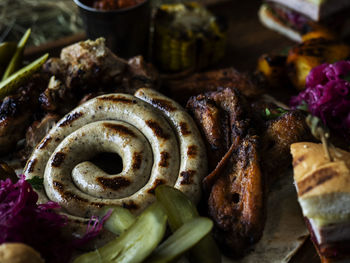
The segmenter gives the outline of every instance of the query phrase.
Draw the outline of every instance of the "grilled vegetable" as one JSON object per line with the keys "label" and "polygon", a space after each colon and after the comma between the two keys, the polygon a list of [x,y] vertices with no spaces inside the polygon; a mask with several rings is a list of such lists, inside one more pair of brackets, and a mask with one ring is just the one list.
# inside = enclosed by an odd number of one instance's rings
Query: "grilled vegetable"
{"label": "grilled vegetable", "polygon": [[263,54],[258,60],[257,70],[262,73],[266,80],[269,86],[274,87],[278,87],[284,84],[287,78],[286,69],[285,71],[286,56],[277,55],[273,55]]}
{"label": "grilled vegetable", "polygon": [[302,35],[302,42],[304,42],[308,40],[313,39],[321,38],[331,40],[335,40],[339,39],[339,36],[336,35],[335,32],[328,27],[325,26],[319,23],[309,21],[306,28],[304,28]]}
{"label": "grilled vegetable", "polygon": [[2,78],[2,82],[3,81],[13,74],[15,72],[21,67],[22,63],[23,54],[24,48],[30,35],[31,31],[32,30],[28,29],[23,36],[19,43],[18,43],[16,51],[13,56],[10,62],[7,67],[5,72]]}
{"label": "grilled vegetable", "polygon": [[109,263],[115,262],[122,263],[135,263],[142,262],[147,256],[151,254],[163,237],[165,232],[167,217],[159,203],[154,203],[149,207],[138,217],[133,225],[121,234],[122,235],[104,246],[94,251],[82,255],[75,259],[74,263],[104,262]]}
{"label": "grilled vegetable", "polygon": [[173,72],[205,67],[216,62],[222,58],[225,52],[226,42],[226,35],[227,29],[225,24],[220,21],[207,10],[197,3],[182,3],[163,5],[157,9],[155,18],[154,51],[155,61],[162,70]]}
{"label": "grilled vegetable", "polygon": [[[157,199],[163,206],[168,216],[168,220],[170,227],[173,232],[180,228],[183,224],[190,220],[199,216],[199,215],[195,207],[187,197],[180,191],[172,187],[163,185],[157,187],[155,191]],[[217,263],[221,262],[221,256],[215,242],[210,234],[208,234],[196,245],[191,249],[191,256],[194,262],[209,263]]]}
{"label": "grilled vegetable", "polygon": [[[164,263],[169,262],[179,256],[192,247],[206,235],[209,233],[213,226],[212,221],[207,218],[197,217],[188,221],[184,224],[177,230],[164,242],[157,248],[151,256],[146,262],[149,263]],[[197,262],[202,262],[201,260]]]}
{"label": "grilled vegetable", "polygon": [[0,44],[0,77],[2,77],[4,72],[12,57],[16,51],[17,46],[15,42],[5,42]]}
{"label": "grilled vegetable", "polygon": [[297,89],[301,90],[305,89],[305,80],[311,69],[325,62],[329,63],[333,63],[340,60],[344,60],[350,57],[350,46],[333,40],[329,40],[322,38],[308,40],[290,50],[287,59],[287,65],[288,73],[289,77],[293,84]]}
{"label": "grilled vegetable", "polygon": [[25,81],[32,76],[33,73],[40,69],[47,59],[48,58],[48,54],[44,55],[28,65],[24,67],[8,78],[7,79],[0,82],[0,100],[4,98],[6,96],[12,93]]}
{"label": "grilled vegetable", "polygon": [[106,222],[105,221],[104,228],[117,235],[119,235],[129,228],[134,222],[135,220],[135,216],[127,209],[120,207],[116,207],[110,208],[112,207],[107,207],[102,210],[102,211],[101,215],[105,215],[111,208],[113,210],[112,213]]}

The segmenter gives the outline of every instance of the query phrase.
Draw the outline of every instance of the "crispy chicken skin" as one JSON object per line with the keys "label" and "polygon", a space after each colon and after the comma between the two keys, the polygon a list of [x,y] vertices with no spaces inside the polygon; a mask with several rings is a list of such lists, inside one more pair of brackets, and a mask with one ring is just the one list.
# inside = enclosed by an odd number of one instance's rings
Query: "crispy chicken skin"
{"label": "crispy chicken skin", "polygon": [[[215,221],[215,236],[222,246],[230,255],[235,257],[242,256],[248,246],[258,241],[261,236],[264,225],[265,212],[264,185],[260,165],[258,149],[258,138],[250,127],[251,116],[248,102],[236,88],[225,88],[191,98],[187,106],[191,111],[210,147],[208,157],[217,159],[225,156],[204,182],[204,187],[209,190],[208,213]],[[210,115],[219,111],[223,114]],[[210,110],[204,107],[210,104]],[[215,147],[221,151],[212,151]]]}
{"label": "crispy chicken skin", "polygon": [[258,152],[258,140],[257,136],[248,136],[239,143],[238,148],[225,165],[224,173],[215,182],[210,193],[208,204],[209,206],[209,213],[216,223],[214,234],[216,238],[228,254],[235,257],[242,256],[247,247],[256,242],[260,239],[263,231],[265,218],[264,213],[264,203],[263,178],[260,168]]}
{"label": "crispy chicken skin", "polygon": [[228,150],[233,142],[238,136],[242,136],[247,125],[247,118],[244,117],[247,107],[247,103],[245,99],[238,90],[229,88],[220,88],[216,91],[210,92],[193,97],[190,98],[187,104],[187,108],[192,114],[199,125],[201,131],[206,140],[209,159],[209,167],[212,171],[224,155]]}
{"label": "crispy chicken skin", "polygon": [[290,153],[290,145],[296,142],[303,141],[308,141],[312,139],[309,129],[306,123],[304,113],[298,110],[293,110],[284,114],[276,119],[270,120],[266,122],[266,128],[262,134],[261,141],[263,155],[262,162],[262,167],[266,172],[267,185],[271,185],[276,179],[280,177],[287,168],[291,166],[292,161],[292,157]]}
{"label": "crispy chicken skin", "polygon": [[0,101],[0,155],[4,155],[11,151],[14,151],[17,141],[24,137],[27,125],[33,120],[33,113],[38,109],[38,98],[40,91],[44,89],[46,81],[37,75],[35,75],[28,84],[20,88],[16,94],[5,97],[3,101]]}
{"label": "crispy chicken skin", "polygon": [[[203,187],[208,193],[208,212],[215,222],[214,234],[216,238],[226,253],[233,257],[241,257],[249,246],[261,239],[265,221],[265,202],[269,187],[291,164],[291,157],[289,153],[290,144],[298,141],[310,139],[304,115],[299,111],[290,111],[281,114],[275,104],[266,102],[259,98],[247,98],[238,90],[234,88],[220,88],[215,91],[209,92],[190,98],[186,106],[192,114],[199,127],[206,142],[211,172],[203,181]],[[267,107],[271,113],[269,117],[264,115]]]}
{"label": "crispy chicken skin", "polygon": [[222,110],[217,107],[214,102],[203,95],[196,96],[198,97],[193,97],[188,101],[187,106],[190,111],[194,116],[198,123],[204,138],[206,138],[205,142],[207,147],[207,153],[209,161],[209,169],[213,170],[224,155],[228,149],[230,145],[229,133],[228,129],[229,125],[228,118],[227,114]]}

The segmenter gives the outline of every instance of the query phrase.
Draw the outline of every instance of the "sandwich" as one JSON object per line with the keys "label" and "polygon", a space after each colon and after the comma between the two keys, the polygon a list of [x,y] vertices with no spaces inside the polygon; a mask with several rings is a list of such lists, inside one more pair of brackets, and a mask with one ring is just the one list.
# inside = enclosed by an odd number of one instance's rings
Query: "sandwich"
{"label": "sandwich", "polygon": [[350,0],[266,0],[260,8],[258,13],[261,23],[267,27],[284,35],[295,41],[300,42],[302,41],[302,36],[312,31],[324,30],[326,28],[340,37],[345,37],[350,35],[350,18],[349,14],[350,8]]}
{"label": "sandwich", "polygon": [[313,242],[321,259],[322,263],[350,262],[350,153],[337,148],[330,149],[330,154],[334,160],[330,161],[326,156],[322,144],[300,142],[291,145],[291,152],[293,156],[293,160],[294,180],[298,196],[298,200]]}

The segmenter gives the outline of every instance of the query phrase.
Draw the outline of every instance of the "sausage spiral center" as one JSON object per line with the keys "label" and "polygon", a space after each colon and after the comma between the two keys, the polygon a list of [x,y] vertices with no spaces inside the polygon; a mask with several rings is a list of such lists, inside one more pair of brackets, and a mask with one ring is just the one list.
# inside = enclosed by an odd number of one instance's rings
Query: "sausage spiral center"
{"label": "sausage spiral center", "polygon": [[[154,201],[154,190],[158,184],[171,185],[181,190],[195,202],[199,200],[201,179],[206,175],[207,169],[206,152],[198,130],[192,119],[179,104],[151,89],[140,89],[134,95],[120,94],[110,94],[97,97],[79,106],[58,122],[37,146],[27,163],[24,172],[27,178],[39,177],[44,179],[44,189],[39,192],[39,203],[51,200],[58,202],[66,213],[73,216],[85,218],[98,213],[103,206],[120,206],[125,207],[137,214]],[[92,157],[101,152],[113,152],[119,154],[123,161],[123,170],[118,174],[107,174],[89,161]]]}

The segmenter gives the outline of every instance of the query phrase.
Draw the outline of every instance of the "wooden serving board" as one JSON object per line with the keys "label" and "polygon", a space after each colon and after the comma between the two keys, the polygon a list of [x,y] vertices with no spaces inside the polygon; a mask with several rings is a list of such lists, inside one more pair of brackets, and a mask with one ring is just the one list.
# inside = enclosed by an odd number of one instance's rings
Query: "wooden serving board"
{"label": "wooden serving board", "polygon": [[[278,34],[263,27],[258,20],[257,14],[261,1],[255,0],[247,0],[243,1],[233,0],[228,1],[213,5],[208,7],[216,14],[225,17],[229,25],[227,54],[221,63],[216,67],[228,67],[232,66],[240,71],[244,71],[251,72],[255,70],[257,59],[262,53],[280,52],[296,44],[295,43]],[[45,52],[49,52],[51,55],[58,56],[61,48],[77,41],[85,39],[85,35],[82,33],[37,47],[28,48],[25,53],[26,58],[31,59]],[[290,261],[292,263],[321,263],[311,242],[308,238],[303,245]],[[287,90],[279,92],[293,93],[293,91]]]}

